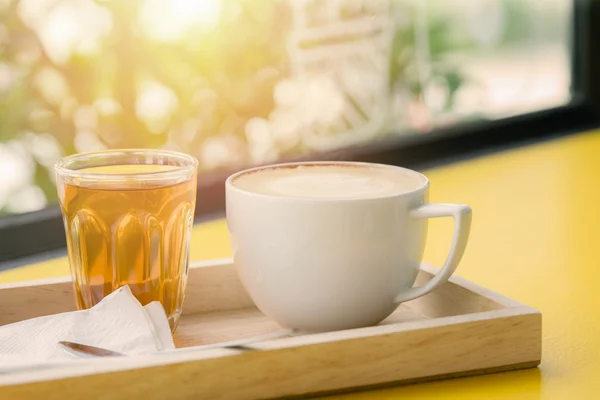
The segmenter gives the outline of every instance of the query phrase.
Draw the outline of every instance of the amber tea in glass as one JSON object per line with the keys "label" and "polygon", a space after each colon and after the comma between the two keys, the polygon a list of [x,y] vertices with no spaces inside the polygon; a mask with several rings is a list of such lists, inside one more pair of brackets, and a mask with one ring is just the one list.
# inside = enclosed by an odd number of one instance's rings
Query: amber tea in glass
{"label": "amber tea in glass", "polygon": [[174,152],[145,150],[110,150],[101,152],[78,154],[61,159],[56,165],[58,194],[63,215],[71,273],[74,284],[78,309],[87,309],[121,286],[128,285],[143,306],[153,301],[161,301],[173,331],[182,311],[187,279],[190,237],[195,209],[197,162],[192,156]]}

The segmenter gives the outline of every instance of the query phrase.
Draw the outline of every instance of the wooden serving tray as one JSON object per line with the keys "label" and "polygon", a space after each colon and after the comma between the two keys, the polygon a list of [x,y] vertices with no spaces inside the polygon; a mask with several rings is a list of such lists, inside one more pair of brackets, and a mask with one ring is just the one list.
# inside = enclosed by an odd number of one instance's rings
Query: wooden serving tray
{"label": "wooden serving tray", "polygon": [[[386,385],[511,370],[538,366],[541,358],[541,314],[536,310],[460,278],[454,276],[449,282],[431,294],[401,305],[395,313],[378,326],[365,328],[275,339],[253,344],[252,350],[228,349],[212,349],[143,357],[103,358],[75,367],[70,366],[0,375],[0,399],[79,399],[101,397],[105,399],[257,399],[302,396],[369,388]],[[184,313],[175,336],[176,346],[185,347],[243,338],[280,330],[278,326],[257,310],[241,285],[230,259],[195,264],[190,270]],[[0,285],[0,325],[49,314],[75,310],[70,278]],[[423,263],[417,284],[430,279],[437,269]]]}

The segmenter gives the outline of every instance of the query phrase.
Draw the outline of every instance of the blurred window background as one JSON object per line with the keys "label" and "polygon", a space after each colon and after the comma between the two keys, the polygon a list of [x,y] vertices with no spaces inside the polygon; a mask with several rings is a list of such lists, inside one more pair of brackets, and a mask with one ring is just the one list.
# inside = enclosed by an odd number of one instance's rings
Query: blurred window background
{"label": "blurred window background", "polygon": [[573,0],[120,0],[0,0],[0,215],[18,214],[42,209],[57,203],[52,166],[59,157],[67,154],[113,148],[162,148],[186,152],[199,158],[201,175],[221,170],[225,171],[338,149],[400,135],[427,135],[437,129],[479,120],[495,120],[568,104],[571,99],[571,49]]}

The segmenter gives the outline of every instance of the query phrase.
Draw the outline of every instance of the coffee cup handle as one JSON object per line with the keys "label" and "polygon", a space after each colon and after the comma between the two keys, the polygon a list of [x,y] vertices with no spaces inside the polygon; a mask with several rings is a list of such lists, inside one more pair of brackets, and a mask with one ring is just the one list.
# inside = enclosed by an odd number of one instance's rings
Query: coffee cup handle
{"label": "coffee cup handle", "polygon": [[430,292],[440,285],[446,282],[455,271],[464,253],[468,239],[470,231],[472,216],[472,212],[470,207],[466,205],[450,204],[424,204],[410,211],[410,216],[416,219],[446,217],[452,217],[454,220],[454,228],[453,239],[449,254],[441,270],[430,280],[422,286],[413,287],[403,292],[396,297],[395,302],[398,304],[418,298]]}

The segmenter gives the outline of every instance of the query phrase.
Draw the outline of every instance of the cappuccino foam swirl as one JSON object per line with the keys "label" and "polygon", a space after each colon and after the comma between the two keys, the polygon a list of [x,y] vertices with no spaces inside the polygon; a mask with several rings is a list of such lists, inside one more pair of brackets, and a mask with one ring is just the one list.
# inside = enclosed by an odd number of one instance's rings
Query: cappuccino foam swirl
{"label": "cappuccino foam swirl", "polygon": [[371,198],[391,196],[411,191],[422,187],[425,182],[419,175],[400,169],[391,168],[332,164],[333,165],[303,165],[295,167],[288,167],[270,168],[242,175],[233,182],[234,186],[246,191],[262,194],[283,197],[327,199],[340,199]]}

